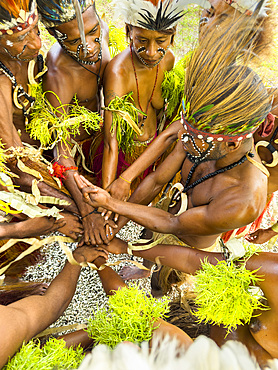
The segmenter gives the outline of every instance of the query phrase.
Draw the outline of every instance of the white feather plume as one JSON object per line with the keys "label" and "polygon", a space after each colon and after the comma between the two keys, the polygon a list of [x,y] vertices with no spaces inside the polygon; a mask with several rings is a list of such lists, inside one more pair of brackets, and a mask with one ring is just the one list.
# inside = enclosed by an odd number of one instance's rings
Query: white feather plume
{"label": "white feather plume", "polygon": [[[115,8],[114,19],[116,19],[121,16],[125,22],[125,23],[133,25],[133,26],[142,27],[142,23],[146,22],[144,16],[154,19],[156,19],[159,10],[161,5],[161,0],[157,6],[153,5],[151,1],[145,0],[115,0],[113,4]],[[179,14],[184,12],[189,4],[196,4],[201,6],[210,8],[210,4],[208,0],[166,0],[162,2],[162,12],[165,18],[171,15],[172,17]],[[174,27],[178,22],[178,20],[175,20],[165,29]]]}

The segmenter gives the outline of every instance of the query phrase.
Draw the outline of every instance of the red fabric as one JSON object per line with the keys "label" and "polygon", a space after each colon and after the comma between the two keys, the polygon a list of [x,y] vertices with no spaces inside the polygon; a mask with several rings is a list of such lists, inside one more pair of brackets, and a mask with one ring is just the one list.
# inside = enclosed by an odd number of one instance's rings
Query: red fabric
{"label": "red fabric", "polygon": [[[89,169],[93,170],[96,176],[96,185],[101,187],[102,183],[102,165],[103,157],[104,141],[102,140],[97,150],[96,151],[93,162],[93,167]],[[131,165],[125,161],[125,154],[123,153],[121,149],[120,148],[118,155],[118,163],[116,177],[117,178]],[[153,171],[153,165],[149,166],[144,172],[142,176],[144,179],[147,175]],[[154,138],[148,145],[154,140],[157,135],[157,132]]]}
{"label": "red fabric", "polygon": [[[253,233],[260,228],[262,221],[263,217],[266,215],[271,218],[270,209],[270,205],[273,199],[274,195],[273,193],[270,199],[266,205],[262,213],[261,214],[251,225],[247,235],[249,235]],[[230,230],[222,235],[222,238],[224,243],[228,241],[231,237],[234,232],[234,230]],[[246,226],[240,228],[239,227],[234,235],[234,237],[235,237],[239,235],[245,231],[245,229],[250,225],[246,225]]]}

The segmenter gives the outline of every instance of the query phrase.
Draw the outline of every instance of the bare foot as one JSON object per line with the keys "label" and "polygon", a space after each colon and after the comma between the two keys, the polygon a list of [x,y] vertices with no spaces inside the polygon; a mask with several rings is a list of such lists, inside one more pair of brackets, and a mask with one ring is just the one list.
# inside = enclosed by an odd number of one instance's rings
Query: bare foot
{"label": "bare foot", "polygon": [[14,302],[26,297],[33,295],[43,295],[46,291],[48,287],[47,283],[25,282],[20,281],[20,282],[12,284],[13,283],[6,283],[6,281],[5,280],[5,285],[1,286],[0,291],[0,304],[5,305],[7,305]]}
{"label": "bare foot", "polygon": [[128,280],[137,279],[146,278],[150,276],[150,271],[141,269],[135,266],[124,266],[119,272],[119,274],[122,278],[124,280]]}
{"label": "bare foot", "polygon": [[80,222],[78,217],[71,213],[67,212],[63,211],[65,212],[61,212],[61,214],[66,222],[66,224],[57,230],[60,232],[70,237],[75,240],[83,233],[83,228],[81,222]]}

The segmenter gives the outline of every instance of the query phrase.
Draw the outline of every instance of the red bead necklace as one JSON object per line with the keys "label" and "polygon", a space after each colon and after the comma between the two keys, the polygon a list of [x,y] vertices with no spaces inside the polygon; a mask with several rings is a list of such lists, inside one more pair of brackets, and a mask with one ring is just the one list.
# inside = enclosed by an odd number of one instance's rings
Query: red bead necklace
{"label": "red bead necklace", "polygon": [[[159,64],[158,63],[157,67],[155,80],[151,96],[148,102],[145,114],[142,119],[142,123],[140,128],[142,128],[144,126],[144,122],[147,117],[148,110],[151,102],[153,98],[154,93],[157,82],[159,66]],[[130,51],[131,59],[135,77],[137,90],[137,95],[139,107],[142,112],[144,112],[141,105],[140,100],[139,88],[138,79],[134,63],[132,50],[132,46],[130,44]]]}

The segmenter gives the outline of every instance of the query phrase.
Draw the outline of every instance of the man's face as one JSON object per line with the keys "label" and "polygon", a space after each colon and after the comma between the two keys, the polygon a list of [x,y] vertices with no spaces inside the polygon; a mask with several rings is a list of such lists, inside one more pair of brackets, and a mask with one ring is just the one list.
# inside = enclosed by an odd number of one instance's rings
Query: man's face
{"label": "man's face", "polygon": [[41,47],[41,43],[40,34],[38,26],[38,14],[33,23],[27,28],[22,31],[14,33],[11,35],[3,35],[0,39],[0,53],[11,58],[25,61],[29,61],[37,57],[38,54]]}
{"label": "man's face", "polygon": [[101,27],[100,23],[93,6],[90,6],[82,15],[84,24],[84,28],[87,45],[87,54],[85,58],[84,51],[80,36],[76,18],[69,22],[65,23],[60,26],[55,28],[63,34],[67,36],[63,43],[66,48],[68,52],[78,53],[78,58],[86,62],[97,62],[101,47],[100,43]]}
{"label": "man's face", "polygon": [[162,60],[165,55],[167,50],[170,46],[173,35],[167,35],[158,31],[148,30],[138,27],[132,26],[130,33],[130,38],[132,41],[135,53],[141,62],[148,67],[152,68],[158,64]]}
{"label": "man's face", "polygon": [[193,163],[198,163],[203,161],[216,160],[223,158],[226,154],[222,147],[222,143],[215,143],[214,141],[208,142],[202,139],[198,138],[198,134],[197,136],[191,134],[183,128],[179,132],[179,139],[181,140],[183,147],[187,154],[187,158]]}
{"label": "man's face", "polygon": [[228,18],[230,18],[232,23],[236,18],[241,17],[241,13],[228,4],[223,0],[209,0],[211,7],[208,9],[204,9],[201,15],[199,26],[199,35],[200,39],[211,27],[219,27],[220,24]]}

